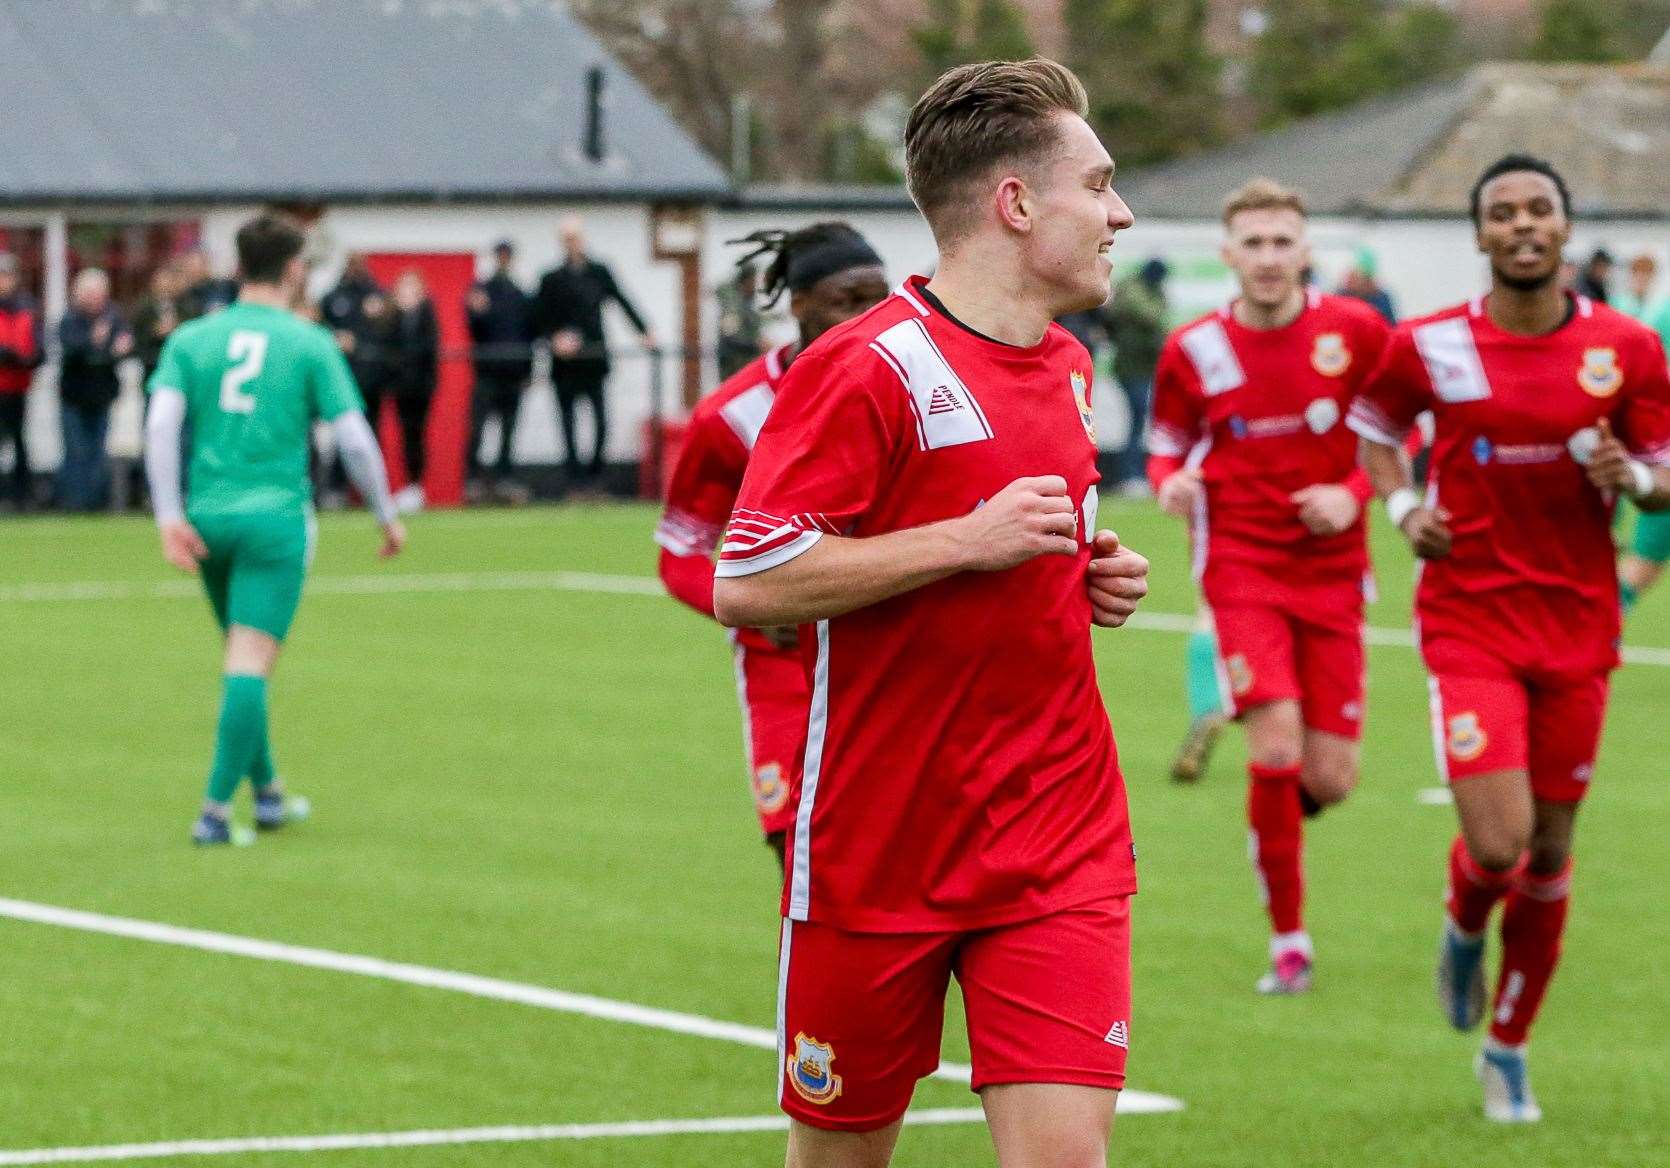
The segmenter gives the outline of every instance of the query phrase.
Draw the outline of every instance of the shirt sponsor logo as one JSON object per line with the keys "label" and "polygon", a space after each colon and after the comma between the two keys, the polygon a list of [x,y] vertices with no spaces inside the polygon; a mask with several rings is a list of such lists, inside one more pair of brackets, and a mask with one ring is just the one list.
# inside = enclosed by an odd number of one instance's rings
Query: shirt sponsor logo
{"label": "shirt sponsor logo", "polygon": [[1312,368],[1324,376],[1337,377],[1344,373],[1351,364],[1352,355],[1346,346],[1342,334],[1336,332],[1317,335],[1311,358]]}
{"label": "shirt sponsor logo", "polygon": [[1228,428],[1232,436],[1238,440],[1247,438],[1248,428],[1245,419],[1238,415],[1233,415],[1228,420]]}
{"label": "shirt sponsor logo", "polygon": [[788,1056],[785,1070],[789,1081],[796,1093],[809,1102],[820,1106],[828,1104],[840,1096],[842,1089],[842,1077],[832,1071],[832,1065],[836,1057],[832,1045],[819,1042],[803,1033],[796,1034],[793,1052]]}
{"label": "shirt sponsor logo", "polygon": [[1069,378],[1075,402],[1079,411],[1080,419],[1089,440],[1094,444],[1097,439],[1093,411],[1088,398],[1088,386],[1086,378],[1080,371],[1075,369],[1070,372]]}
{"label": "shirt sponsor logo", "polygon": [[1618,364],[1616,351],[1611,348],[1592,348],[1584,351],[1582,363],[1577,374],[1578,385],[1589,395],[1599,398],[1607,398],[1616,393],[1623,383],[1623,373]]}
{"label": "shirt sponsor logo", "polygon": [[1495,458],[1498,463],[1509,465],[1545,464],[1559,461],[1568,453],[1565,444],[1543,444],[1500,445],[1495,448]]}
{"label": "shirt sponsor logo", "polygon": [[753,781],[754,792],[759,811],[769,814],[781,810],[787,803],[789,792],[789,785],[784,780],[780,763],[769,763],[756,768]]}
{"label": "shirt sponsor logo", "polygon": [[1491,460],[1495,449],[1489,438],[1480,434],[1474,441],[1472,447],[1472,452],[1476,462],[1481,466],[1488,464]]}
{"label": "shirt sponsor logo", "polygon": [[1449,719],[1448,728],[1447,750],[1451,758],[1464,762],[1471,761],[1480,757],[1488,745],[1489,736],[1480,725],[1478,714],[1472,710],[1454,715]]}
{"label": "shirt sponsor logo", "polygon": [[1128,1022],[1121,1020],[1113,1023],[1104,1040],[1107,1044],[1128,1050],[1129,1045]]}
{"label": "shirt sponsor logo", "polygon": [[1233,415],[1228,420],[1227,425],[1232,437],[1238,440],[1289,436],[1300,432],[1307,427],[1306,416],[1298,414],[1287,414],[1256,418],[1249,420],[1239,415]]}
{"label": "shirt sponsor logo", "polygon": [[1305,422],[1314,434],[1321,435],[1325,434],[1334,428],[1340,420],[1341,412],[1337,401],[1329,397],[1314,399],[1307,407],[1304,413]]}

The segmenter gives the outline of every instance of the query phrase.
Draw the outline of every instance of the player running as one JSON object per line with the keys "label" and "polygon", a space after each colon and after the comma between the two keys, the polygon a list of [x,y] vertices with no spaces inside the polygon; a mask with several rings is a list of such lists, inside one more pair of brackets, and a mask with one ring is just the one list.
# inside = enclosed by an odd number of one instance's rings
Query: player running
{"label": "player running", "polygon": [[[1670,507],[1670,387],[1663,345],[1650,330],[1599,303],[1563,291],[1558,281],[1561,252],[1570,235],[1569,196],[1562,178],[1543,160],[1513,154],[1488,167],[1472,190],[1471,209],[1478,247],[1491,263],[1491,291],[1471,302],[1398,326],[1381,365],[1350,412],[1350,426],[1364,437],[1364,461],[1392,519],[1424,562],[1415,602],[1421,650],[1428,670],[1436,760],[1454,795],[1461,833],[1450,848],[1448,895],[1436,986],[1443,1015],[1459,1030],[1474,1027],[1485,1013],[1484,934],[1494,904],[1505,900],[1501,926],[1503,953],[1488,1035],[1476,1065],[1488,1119],[1532,1123],[1541,1117],[1528,1080],[1525,1042],[1557,963],[1567,913],[1574,820],[1593,774],[1611,671],[1618,664],[1619,600],[1609,519],[1617,496],[1630,496],[1646,511]],[[1415,495],[1399,442],[1419,411],[1431,409],[1437,425],[1425,500]]]}
{"label": "player running", "polygon": [[[306,800],[287,795],[273,764],[268,732],[267,683],[300,599],[315,532],[308,467],[310,431],[315,417],[331,422],[349,474],[383,525],[382,556],[398,554],[406,538],[388,490],[381,457],[353,378],[330,333],[287,310],[305,279],[302,232],[286,219],[268,213],[245,223],[236,236],[242,284],[238,300],[226,309],[180,327],[169,339],[149,383],[150,399],[146,425],[146,466],[164,557],[180,569],[199,573],[225,639],[223,694],[204,807],[190,834],[197,844],[251,843],[254,835],[231,824],[230,801],[245,775],[254,785],[256,828],[271,830],[306,815]],[[189,499],[182,499],[180,462],[183,430],[190,425]]]}
{"label": "player running", "polygon": [[1129,897],[1136,885],[1125,793],[1092,659],[1090,625],[1120,626],[1146,591],[1147,562],[1095,527],[1097,482],[1087,351],[1052,319],[1099,303],[1109,294],[1109,247],[1132,217],[1111,186],[1113,164],[1085,120],[1085,91],[1064,66],[1037,61],[969,65],[947,72],[913,107],[904,135],[909,186],[940,247],[936,276],[911,278],[879,307],[825,335],[790,367],[754,451],[718,562],[713,602],[728,626],[802,625],[812,686],[803,777],[790,841],[779,971],[779,1100],[791,1117],[788,1163],[796,1168],[886,1163],[917,1080],[937,1066],[947,982],[955,972],[965,996],[974,1072],[1001,1163],[1102,1164],[1129,1041]]}
{"label": "player running", "polygon": [[1191,521],[1196,574],[1215,623],[1225,699],[1248,737],[1250,851],[1272,926],[1269,970],[1256,985],[1260,993],[1297,993],[1310,989],[1315,952],[1303,922],[1302,817],[1345,798],[1357,782],[1364,694],[1363,605],[1368,566],[1363,508],[1371,494],[1367,477],[1357,466],[1355,438],[1343,423],[1346,409],[1379,358],[1389,332],[1378,312],[1355,298],[1320,295],[1302,282],[1311,257],[1302,197],[1267,179],[1255,179],[1231,195],[1225,204],[1223,258],[1238,279],[1241,295],[1230,305],[1184,326],[1168,337],[1157,367],[1148,471],[1162,509]]}
{"label": "player running", "polygon": [[[825,222],[794,231],[757,231],[742,241],[759,245],[741,264],[771,254],[762,289],[769,303],[790,292],[790,312],[799,325],[799,340],[776,347],[739,370],[695,406],[669,487],[666,507],[654,538],[661,548],[658,571],[669,593],[705,616],[713,617],[714,553],[737,498],[751,450],[774,401],[778,384],[795,357],[826,331],[880,303],[889,293],[881,260],[863,237],[846,223]],[[798,771],[810,695],[793,625],[762,629],[741,628],[731,634],[748,774],[765,841],[783,864],[787,829],[794,815],[791,794]]]}

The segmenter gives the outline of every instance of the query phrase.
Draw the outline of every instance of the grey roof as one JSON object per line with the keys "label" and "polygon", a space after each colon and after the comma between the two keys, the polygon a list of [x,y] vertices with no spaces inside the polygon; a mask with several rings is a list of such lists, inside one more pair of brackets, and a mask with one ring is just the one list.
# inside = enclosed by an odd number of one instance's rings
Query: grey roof
{"label": "grey roof", "polygon": [[1576,214],[1588,218],[1662,217],[1670,212],[1670,69],[1648,66],[1501,64],[1480,65],[1461,77],[1361,104],[1341,112],[1307,119],[1219,150],[1120,174],[1115,185],[1141,218],[1216,219],[1226,193],[1251,176],[1267,175],[1303,191],[1314,215],[1466,217],[1471,187],[1481,169],[1508,152],[1527,152],[1547,159],[1562,171],[1573,191]]}
{"label": "grey roof", "polygon": [[[1114,185],[1139,218],[1216,219],[1228,193],[1247,179],[1263,174],[1303,191],[1312,215],[1355,215],[1373,212],[1377,197],[1399,181],[1466,109],[1472,84],[1462,77],[1391,97],[1376,98],[1336,113],[1305,119],[1229,146],[1150,167],[1120,171]],[[1117,159],[1117,141],[1109,145]]]}
{"label": "grey roof", "polygon": [[[5,61],[0,129],[0,202],[271,199],[324,200],[464,200],[528,198],[718,199],[731,191],[726,175],[561,5],[548,0],[0,0],[0,61]],[[594,164],[582,151],[586,68],[605,67],[605,158]]]}

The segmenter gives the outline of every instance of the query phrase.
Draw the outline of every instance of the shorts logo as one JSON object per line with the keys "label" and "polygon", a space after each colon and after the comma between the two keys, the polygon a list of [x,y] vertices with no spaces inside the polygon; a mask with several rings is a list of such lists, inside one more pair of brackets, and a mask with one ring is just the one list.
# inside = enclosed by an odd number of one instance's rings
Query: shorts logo
{"label": "shorts logo", "polygon": [[1577,378],[1580,387],[1589,395],[1599,398],[1611,397],[1622,386],[1623,373],[1617,362],[1616,350],[1609,348],[1593,348],[1585,350]]}
{"label": "shorts logo", "polygon": [[1478,758],[1486,749],[1489,739],[1487,734],[1480,725],[1477,712],[1469,711],[1452,716],[1448,723],[1447,749],[1450,756],[1458,761],[1466,762]]}
{"label": "shorts logo", "polygon": [[832,1072],[832,1065],[836,1057],[830,1044],[821,1043],[803,1033],[796,1033],[794,1051],[787,1059],[786,1071],[789,1081],[800,1096],[813,1104],[826,1105],[840,1096],[842,1089],[842,1077]]}
{"label": "shorts logo", "polygon": [[1580,783],[1587,783],[1593,778],[1594,767],[1592,762],[1586,762],[1575,767],[1572,774],[1573,780]]}
{"label": "shorts logo", "polygon": [[1332,398],[1317,398],[1308,405],[1304,412],[1304,418],[1307,425],[1314,434],[1322,435],[1333,429],[1340,419],[1340,409],[1338,403]]}
{"label": "shorts logo", "polygon": [[1343,704],[1341,711],[1342,718],[1352,722],[1359,722],[1362,718],[1363,710],[1360,702],[1353,700]]}
{"label": "shorts logo", "polygon": [[1352,357],[1341,333],[1327,333],[1317,336],[1311,357],[1312,367],[1320,374],[1331,377],[1337,377],[1344,373],[1351,363]]}
{"label": "shorts logo", "polygon": [[1086,377],[1076,369],[1070,372],[1070,384],[1085,432],[1092,443],[1096,443],[1096,432],[1093,411],[1088,399],[1088,391]]}
{"label": "shorts logo", "polygon": [[1251,668],[1243,654],[1236,653],[1227,659],[1225,665],[1233,694],[1238,697],[1243,696],[1252,688],[1254,678]]}
{"label": "shorts logo", "polygon": [[783,778],[781,766],[777,763],[770,763],[757,767],[753,779],[754,793],[758,807],[762,812],[773,813],[782,809],[787,803],[789,792],[789,785]]}
{"label": "shorts logo", "polygon": [[1127,1050],[1129,1045],[1128,1022],[1121,1020],[1113,1023],[1104,1040],[1108,1044]]}

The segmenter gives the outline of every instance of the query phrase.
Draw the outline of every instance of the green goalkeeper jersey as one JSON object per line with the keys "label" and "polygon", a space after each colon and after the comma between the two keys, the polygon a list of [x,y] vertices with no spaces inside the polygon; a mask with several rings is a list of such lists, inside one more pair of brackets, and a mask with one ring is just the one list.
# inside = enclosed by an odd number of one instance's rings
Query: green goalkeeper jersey
{"label": "green goalkeeper jersey", "polygon": [[147,386],[151,392],[171,388],[185,395],[190,450],[187,489],[187,512],[215,514],[302,510],[311,502],[309,459],[312,422],[317,418],[328,420],[365,407],[351,371],[330,333],[284,309],[240,301],[217,313],[180,326],[169,338]]}

